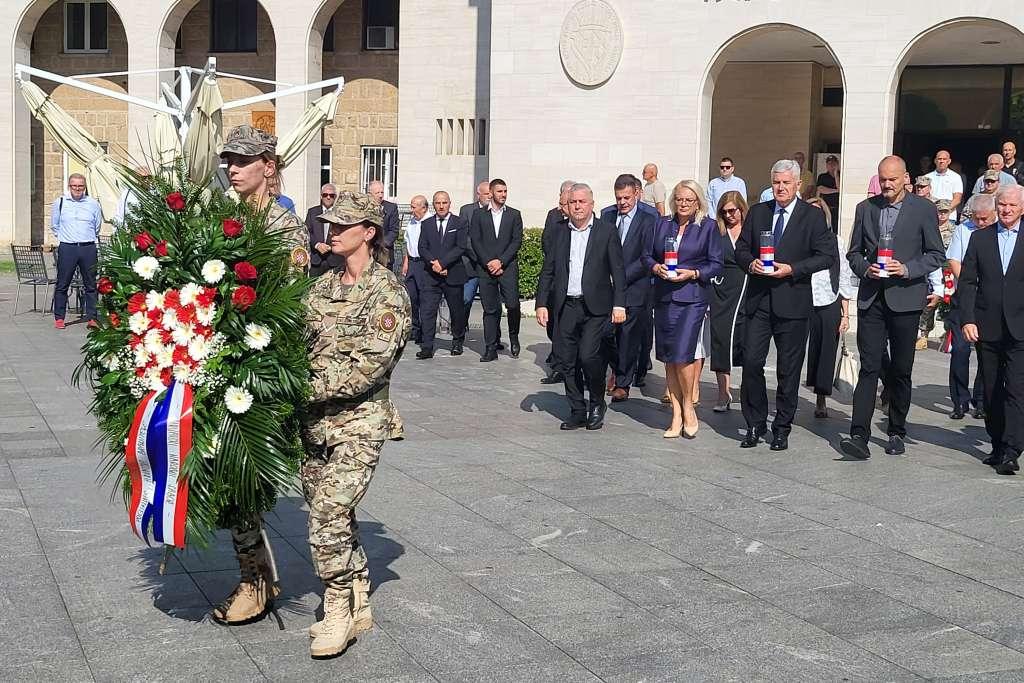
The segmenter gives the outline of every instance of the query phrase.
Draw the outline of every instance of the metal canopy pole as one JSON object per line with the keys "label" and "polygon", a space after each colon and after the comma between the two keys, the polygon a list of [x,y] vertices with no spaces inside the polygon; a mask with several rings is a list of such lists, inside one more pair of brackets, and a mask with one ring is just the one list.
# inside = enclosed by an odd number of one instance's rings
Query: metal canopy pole
{"label": "metal canopy pole", "polygon": [[23,76],[27,74],[66,85],[96,94],[107,96],[128,103],[173,115],[180,115],[179,111],[162,104],[145,100],[137,97],[111,90],[85,82],[36,68],[20,64],[15,64],[15,78],[19,81],[24,80]]}

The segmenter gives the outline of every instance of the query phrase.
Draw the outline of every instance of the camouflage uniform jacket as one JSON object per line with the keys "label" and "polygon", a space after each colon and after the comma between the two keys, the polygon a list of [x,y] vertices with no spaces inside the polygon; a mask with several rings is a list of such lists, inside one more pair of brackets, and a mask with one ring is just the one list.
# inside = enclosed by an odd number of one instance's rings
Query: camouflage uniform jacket
{"label": "camouflage uniform jacket", "polygon": [[297,269],[306,270],[309,264],[309,256],[308,247],[309,238],[306,226],[297,216],[274,201],[271,205],[267,217],[268,230],[275,232],[283,232],[285,240],[291,253],[290,260],[292,266]]}
{"label": "camouflage uniform jacket", "polygon": [[944,246],[948,248],[949,245],[957,226],[948,220],[938,226],[939,230]]}
{"label": "camouflage uniform jacket", "polygon": [[387,395],[391,374],[410,335],[411,327],[411,304],[405,289],[392,272],[371,260],[354,285],[344,285],[338,273],[326,273],[315,282],[308,297],[308,323],[313,339],[311,350],[311,392],[306,423],[305,438],[313,446],[331,447],[343,442],[366,439],[383,440],[400,438],[404,430],[396,408]]}

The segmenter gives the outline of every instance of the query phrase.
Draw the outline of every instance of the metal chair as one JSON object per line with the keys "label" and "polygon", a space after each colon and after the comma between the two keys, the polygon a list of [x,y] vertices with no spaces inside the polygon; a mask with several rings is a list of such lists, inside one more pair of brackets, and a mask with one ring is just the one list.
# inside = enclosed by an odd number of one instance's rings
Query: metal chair
{"label": "metal chair", "polygon": [[[56,283],[56,278],[50,276],[42,247],[38,246],[21,246],[11,245],[12,255],[14,259],[18,285],[14,310],[14,314],[17,315],[22,285],[30,285],[33,289],[33,306],[31,310],[45,312],[46,309],[37,309],[37,290],[39,286],[43,286],[45,295]],[[52,295],[50,299],[52,310]]]}

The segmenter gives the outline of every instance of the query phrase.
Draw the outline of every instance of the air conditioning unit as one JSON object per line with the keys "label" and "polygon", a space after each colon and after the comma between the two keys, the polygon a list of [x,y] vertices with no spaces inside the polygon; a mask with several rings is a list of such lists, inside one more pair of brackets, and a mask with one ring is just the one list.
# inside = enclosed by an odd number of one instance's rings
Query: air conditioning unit
{"label": "air conditioning unit", "polygon": [[395,26],[368,26],[366,36],[367,50],[395,50]]}

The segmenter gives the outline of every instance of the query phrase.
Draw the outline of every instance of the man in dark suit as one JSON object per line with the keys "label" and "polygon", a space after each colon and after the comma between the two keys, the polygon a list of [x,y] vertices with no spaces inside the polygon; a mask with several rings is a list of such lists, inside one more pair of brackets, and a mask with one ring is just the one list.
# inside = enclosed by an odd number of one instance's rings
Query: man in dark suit
{"label": "man in dark suit", "polygon": [[[839,257],[836,238],[826,224],[824,213],[797,198],[801,172],[799,164],[791,160],[780,160],[772,166],[771,177],[773,200],[756,204],[748,212],[735,248],[736,262],[752,275],[748,282],[745,309],[745,337],[741,395],[741,406],[748,430],[740,445],[745,448],[755,447],[767,431],[768,404],[764,372],[770,341],[775,341],[777,374],[776,411],[772,427],[771,450],[780,451],[788,449],[788,437],[797,406],[800,374],[804,359],[808,334],[808,319],[814,307],[810,282],[812,273],[831,268]],[[768,273],[758,255],[762,246],[774,246],[774,267]]]}
{"label": "man in dark suit", "polygon": [[[853,272],[859,277],[857,342],[861,366],[854,394],[850,436],[841,442],[843,452],[859,460],[870,457],[868,443],[883,353],[888,344],[890,360],[886,381],[888,393],[888,444],[884,452],[896,455],[905,453],[906,419],[911,399],[911,381],[918,324],[930,290],[926,276],[944,263],[944,246],[938,229],[937,210],[931,201],[906,192],[905,186],[909,179],[904,159],[889,155],[878,166],[878,176],[882,193],[858,203],[847,258]],[[891,239],[891,255],[886,265],[879,267],[879,242]]]}
{"label": "man in dark suit", "polygon": [[611,360],[615,379],[611,397],[612,403],[628,400],[629,388],[638,370],[642,345],[644,314],[648,309],[650,284],[650,272],[641,261],[644,242],[653,231],[657,220],[656,215],[641,209],[642,204],[632,175],[624,174],[615,179],[614,190],[616,205],[602,211],[601,220],[615,226],[622,250],[625,273],[626,299],[626,321],[614,329],[614,352]]}
{"label": "man in dark suit", "polygon": [[451,356],[462,355],[466,324],[462,299],[462,292],[466,279],[463,257],[467,245],[468,226],[461,218],[450,213],[450,198],[447,192],[437,191],[433,197],[434,215],[423,222],[418,242],[419,252],[424,264],[424,290],[421,295],[420,305],[422,348],[415,356],[419,359],[433,358],[437,315],[442,296],[447,302],[451,318],[451,331],[452,335]]}
{"label": "man in dark suit", "polygon": [[[601,429],[605,415],[604,384],[607,360],[602,350],[602,342],[610,323],[619,324],[626,320],[625,274],[621,245],[613,225],[595,218],[593,194],[589,186],[579,183],[572,187],[569,200],[570,220],[567,230],[554,232],[538,281],[537,300],[551,305],[537,307],[537,323],[545,327],[550,316],[555,316],[554,339],[556,367],[565,376],[565,389],[570,408],[570,416],[559,428],[571,431],[585,426],[589,430]],[[589,403],[584,396],[584,386],[589,390]]]}
{"label": "man in dark suit", "polygon": [[322,186],[320,195],[321,203],[308,209],[306,215],[305,222],[309,235],[310,270],[308,274],[312,277],[316,277],[336,268],[344,266],[345,260],[343,256],[333,254],[330,246],[327,242],[327,229],[331,224],[317,220],[319,216],[334,205],[337,197],[337,190],[334,185],[329,183]]}
{"label": "man in dark suit", "polygon": [[386,258],[385,265],[392,269],[394,261],[394,245],[397,240],[399,232],[399,225],[398,208],[396,204],[384,199],[384,184],[378,180],[373,180],[368,184],[367,193],[382,207],[384,222],[382,234],[382,247],[380,259]]}
{"label": "man in dark suit", "polygon": [[489,362],[497,359],[498,336],[502,301],[507,309],[510,344],[510,353],[514,359],[519,356],[520,309],[518,283],[518,253],[523,239],[523,222],[519,211],[506,205],[507,195],[507,185],[502,179],[495,179],[490,182],[492,198],[488,208],[474,212],[470,228],[470,248],[477,266],[477,273],[484,312],[484,333],[486,349],[479,361]]}
{"label": "man in dark suit", "polygon": [[962,266],[957,293],[957,307],[964,337],[968,342],[975,343],[984,386],[985,425],[992,442],[992,453],[984,463],[995,467],[998,474],[1009,475],[1019,470],[1018,459],[1024,446],[1024,297],[1020,294],[1024,287],[1024,240],[1018,239],[1024,208],[1024,186],[1014,185],[1001,187],[996,194],[998,221],[995,229],[976,230],[971,236]]}
{"label": "man in dark suit", "polygon": [[[546,217],[542,233],[542,253],[546,254],[549,249],[550,242],[557,231],[568,229],[569,217],[569,191],[576,181],[566,180],[560,185],[558,205],[550,210]],[[545,361],[549,369],[547,375],[541,379],[541,384],[558,384],[564,382],[564,377],[554,366],[554,351],[553,345]],[[546,327],[546,333],[549,341],[553,341],[553,333],[554,321],[550,315]],[[537,305],[550,305],[546,303]]]}
{"label": "man in dark suit", "polygon": [[[477,276],[477,265],[473,259],[473,254],[467,237],[467,248],[463,260],[467,275],[467,279],[463,289],[463,299],[465,310],[465,318],[468,326],[473,301],[479,288],[479,280]],[[459,217],[463,220],[467,227],[470,226],[472,217],[477,210],[485,209],[489,206],[491,197],[489,181],[485,180],[478,183],[475,193],[475,201],[462,206],[459,211]],[[499,320],[498,339],[498,350],[505,348],[500,340],[501,334]]]}

